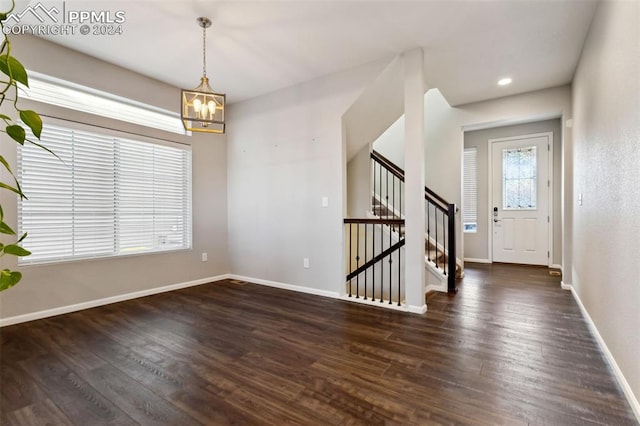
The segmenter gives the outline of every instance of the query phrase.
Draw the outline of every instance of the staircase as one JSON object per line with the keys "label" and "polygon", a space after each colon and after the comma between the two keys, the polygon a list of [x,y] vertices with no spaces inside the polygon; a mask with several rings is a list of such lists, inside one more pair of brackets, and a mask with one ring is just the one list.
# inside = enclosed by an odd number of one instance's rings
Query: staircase
{"label": "staircase", "polygon": [[[346,240],[347,264],[345,293],[347,298],[363,303],[400,309],[404,309],[404,266],[405,224],[403,212],[404,184],[404,171],[374,150],[370,155],[370,167],[372,182],[372,192],[370,210],[367,218],[344,218]],[[460,277],[462,266],[455,255],[455,205],[448,202],[425,186],[425,266],[427,270],[427,289],[452,293],[456,292],[456,277]]]}
{"label": "staircase", "polygon": [[[425,264],[435,274],[446,280],[447,292],[456,293],[455,278],[462,278],[462,263],[455,255],[455,205],[450,203],[427,187],[425,187],[426,228],[425,239]],[[404,191],[404,171],[381,154],[373,150],[370,155],[373,174],[373,190],[371,206],[372,215],[377,218],[394,219],[404,219],[402,212],[402,198]],[[450,259],[449,252],[453,253]],[[448,271],[454,271],[453,275]]]}

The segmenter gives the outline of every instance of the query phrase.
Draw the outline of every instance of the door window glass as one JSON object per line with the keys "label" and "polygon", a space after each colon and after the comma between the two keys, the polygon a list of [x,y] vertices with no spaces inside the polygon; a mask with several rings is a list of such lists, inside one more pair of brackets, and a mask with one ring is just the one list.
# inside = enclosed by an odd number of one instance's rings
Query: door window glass
{"label": "door window glass", "polygon": [[536,174],[537,170],[537,163],[536,146],[531,147],[510,149],[503,149],[503,209],[535,209],[537,205],[537,178]]}

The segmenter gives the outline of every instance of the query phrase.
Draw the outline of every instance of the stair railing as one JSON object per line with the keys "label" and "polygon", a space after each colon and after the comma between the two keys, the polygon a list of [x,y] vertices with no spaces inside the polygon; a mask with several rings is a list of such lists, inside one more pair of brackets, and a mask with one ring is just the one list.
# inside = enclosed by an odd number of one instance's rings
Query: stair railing
{"label": "stair railing", "polygon": [[[456,233],[455,220],[456,209],[455,204],[450,203],[429,188],[425,186],[426,220],[426,243],[425,247],[428,260],[447,277],[447,289],[449,293],[457,292],[455,281],[456,275],[456,248],[455,237]],[[377,151],[372,151],[370,155],[372,162],[373,192],[372,201],[374,214],[382,218],[402,219],[402,199],[404,191],[404,171]],[[398,203],[396,206],[396,191],[398,195]]]}
{"label": "stair railing", "polygon": [[[402,293],[402,269],[401,265],[402,255],[401,248],[405,245],[404,232],[404,219],[377,219],[345,218],[344,222],[348,239],[347,244],[349,257],[346,279],[348,290],[348,296],[366,300],[393,303],[401,307]],[[384,263],[388,263],[386,269]]]}

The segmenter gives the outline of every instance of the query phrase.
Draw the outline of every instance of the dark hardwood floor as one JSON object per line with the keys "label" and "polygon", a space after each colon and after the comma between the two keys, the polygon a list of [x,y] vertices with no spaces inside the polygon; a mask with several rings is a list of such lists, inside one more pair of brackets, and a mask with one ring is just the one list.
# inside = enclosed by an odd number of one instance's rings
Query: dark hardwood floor
{"label": "dark hardwood floor", "polygon": [[234,281],[205,285],[0,329],[0,424],[5,425],[110,425],[343,424],[591,425],[637,425],[630,409],[570,293],[559,289],[559,278],[549,276],[547,269],[504,265],[468,265],[458,295],[430,294],[426,316],[407,314]]}

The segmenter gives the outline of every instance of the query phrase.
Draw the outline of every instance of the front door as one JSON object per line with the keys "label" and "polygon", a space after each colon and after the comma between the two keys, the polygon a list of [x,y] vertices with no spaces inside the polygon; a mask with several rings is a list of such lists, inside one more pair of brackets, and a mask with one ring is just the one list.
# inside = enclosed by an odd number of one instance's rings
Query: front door
{"label": "front door", "polygon": [[490,140],[492,186],[490,219],[492,226],[492,261],[497,262],[542,265],[549,265],[550,194],[550,161],[552,133],[501,139]]}

